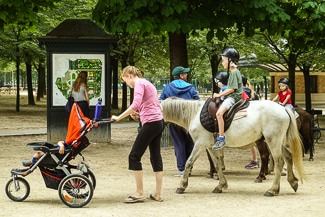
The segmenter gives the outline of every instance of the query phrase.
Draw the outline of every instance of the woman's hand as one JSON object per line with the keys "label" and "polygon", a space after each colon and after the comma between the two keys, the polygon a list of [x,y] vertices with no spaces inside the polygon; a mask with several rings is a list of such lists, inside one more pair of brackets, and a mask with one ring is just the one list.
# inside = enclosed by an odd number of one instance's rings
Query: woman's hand
{"label": "woman's hand", "polygon": [[131,114],[130,115],[133,120],[138,120],[140,116],[139,117],[139,113],[135,111],[136,112],[134,112]]}
{"label": "woman's hand", "polygon": [[214,98],[220,97],[220,94],[216,93],[214,93],[213,95],[213,99]]}
{"label": "woman's hand", "polygon": [[114,121],[119,121],[120,120],[119,117],[120,116],[112,115],[111,119],[116,120]]}

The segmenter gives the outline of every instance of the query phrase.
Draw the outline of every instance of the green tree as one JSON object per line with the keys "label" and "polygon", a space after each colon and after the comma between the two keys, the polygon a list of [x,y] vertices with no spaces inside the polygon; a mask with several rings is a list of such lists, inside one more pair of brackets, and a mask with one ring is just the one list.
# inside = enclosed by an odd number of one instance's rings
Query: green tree
{"label": "green tree", "polygon": [[271,24],[281,20],[290,19],[283,10],[272,1],[266,0],[240,0],[218,1],[217,2],[206,0],[195,1],[173,0],[121,0],[109,1],[99,0],[93,12],[93,17],[97,22],[101,24],[111,33],[126,34],[132,34],[140,31],[140,35],[145,37],[152,34],[159,34],[167,32],[169,37],[170,61],[170,71],[177,65],[188,66],[187,53],[186,38],[191,31],[208,28],[209,32],[207,35],[209,41],[215,36],[221,39],[227,36],[227,28],[237,25],[239,32],[245,31],[248,35],[252,34],[257,27],[263,30],[267,29],[271,32],[275,30],[276,26]]}
{"label": "green tree", "polygon": [[[109,32],[118,34],[124,37],[131,34],[139,33],[140,37],[146,37],[152,35],[168,34],[170,56],[170,79],[172,80],[171,72],[174,67],[180,65],[188,68],[188,61],[187,38],[192,31],[204,29],[208,29],[207,39],[209,41],[215,36],[221,39],[226,37],[227,28],[237,24],[239,33],[245,29],[247,34],[251,34],[257,27],[263,30],[267,29],[271,31],[275,25],[270,25],[270,22],[276,22],[280,19],[285,21],[288,17],[281,8],[276,5],[274,1],[264,0],[234,0],[215,2],[208,0],[191,1],[179,0],[116,0],[113,1],[99,0],[93,12],[93,19],[106,28]],[[215,64],[216,55],[214,54],[211,63]],[[216,66],[212,65],[212,74]],[[126,97],[123,93],[123,98]]]}
{"label": "green tree", "polygon": [[38,18],[37,13],[43,9],[44,8],[53,8],[59,0],[35,0],[13,1],[7,1],[1,0],[0,3],[0,28],[3,29],[5,25],[10,24],[18,24],[27,28],[32,26],[38,23]]}
{"label": "green tree", "polygon": [[283,25],[279,25],[276,38],[268,33],[263,33],[264,37],[272,47],[272,50],[288,65],[289,77],[293,94],[292,99],[293,103],[295,103],[295,70],[297,66],[303,71],[305,80],[306,109],[311,110],[311,101],[309,75],[310,68],[315,62],[318,49],[325,49],[325,15],[324,17],[325,9],[325,2],[322,0],[294,0],[292,1],[284,1],[281,5],[290,17],[290,20],[286,21]]}
{"label": "green tree", "polygon": [[54,7],[57,0],[25,0],[23,1],[13,1],[15,2],[1,1],[0,4],[0,28],[3,30],[8,29],[7,33],[11,32],[13,36],[13,40],[11,45],[13,46],[12,53],[9,55],[16,64],[16,82],[17,86],[16,105],[16,111],[19,112],[20,108],[20,97],[19,88],[20,90],[19,82],[20,70],[19,70],[22,59],[20,55],[20,45],[22,34],[30,29],[38,23],[38,18],[37,13],[44,8],[50,7]]}

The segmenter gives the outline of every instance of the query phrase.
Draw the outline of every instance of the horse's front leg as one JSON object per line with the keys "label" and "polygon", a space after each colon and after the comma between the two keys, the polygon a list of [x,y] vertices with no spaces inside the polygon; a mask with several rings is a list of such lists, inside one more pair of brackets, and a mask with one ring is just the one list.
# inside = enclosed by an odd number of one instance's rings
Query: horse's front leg
{"label": "horse's front leg", "polygon": [[214,177],[217,172],[214,161],[212,160],[211,155],[208,150],[206,150],[208,159],[209,161],[210,167],[209,172],[207,178],[214,178]]}
{"label": "horse's front leg", "polygon": [[228,184],[223,172],[225,167],[224,162],[224,149],[212,151],[212,150],[210,147],[208,150],[210,154],[211,158],[215,163],[215,167],[217,168],[217,172],[219,180],[219,183],[212,192],[215,193],[222,193],[222,189],[224,188],[226,189],[228,188]]}
{"label": "horse's front leg", "polygon": [[187,161],[185,165],[185,170],[183,176],[181,177],[180,186],[177,188],[176,193],[180,194],[184,193],[184,192],[188,185],[188,180],[190,173],[194,163],[198,158],[200,155],[206,148],[204,145],[197,142],[196,141],[192,152]]}

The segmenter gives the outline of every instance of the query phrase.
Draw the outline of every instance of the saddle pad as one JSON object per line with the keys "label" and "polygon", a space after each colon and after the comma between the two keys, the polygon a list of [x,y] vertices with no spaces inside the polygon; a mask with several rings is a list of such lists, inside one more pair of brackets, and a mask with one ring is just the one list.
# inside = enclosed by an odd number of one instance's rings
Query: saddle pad
{"label": "saddle pad", "polygon": [[200,121],[203,127],[208,131],[212,133],[213,133],[217,130],[215,126],[213,118],[211,116],[208,111],[208,107],[210,102],[211,102],[212,98],[208,98],[202,108],[200,115]]}
{"label": "saddle pad", "polygon": [[[215,125],[215,123],[209,112],[209,105],[212,100],[212,98],[208,98],[202,108],[200,115],[200,121],[202,126],[207,130],[212,133],[219,132],[218,125]],[[249,104],[249,102],[248,101],[244,101],[240,107],[236,107],[233,111],[229,111],[224,114],[224,129],[225,133],[226,131],[230,126],[233,120],[239,119],[245,117],[247,112],[245,108],[247,108]]]}

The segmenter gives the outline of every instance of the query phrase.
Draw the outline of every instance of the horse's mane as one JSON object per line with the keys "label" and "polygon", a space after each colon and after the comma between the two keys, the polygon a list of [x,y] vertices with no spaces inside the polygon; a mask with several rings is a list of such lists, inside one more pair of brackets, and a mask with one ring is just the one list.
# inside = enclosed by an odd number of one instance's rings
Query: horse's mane
{"label": "horse's mane", "polygon": [[175,97],[171,97],[164,100],[161,102],[163,115],[166,122],[171,122],[183,127],[184,128],[188,130],[190,125],[191,121],[193,121],[201,105],[199,100],[187,100]]}

